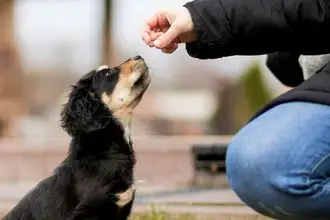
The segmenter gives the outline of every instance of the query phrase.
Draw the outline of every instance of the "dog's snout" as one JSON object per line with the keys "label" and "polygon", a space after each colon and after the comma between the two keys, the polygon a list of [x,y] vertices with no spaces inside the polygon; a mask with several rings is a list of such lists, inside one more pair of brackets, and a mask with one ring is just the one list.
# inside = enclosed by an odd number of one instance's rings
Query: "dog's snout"
{"label": "dog's snout", "polygon": [[138,60],[143,59],[140,55],[138,55],[133,58],[134,60]]}

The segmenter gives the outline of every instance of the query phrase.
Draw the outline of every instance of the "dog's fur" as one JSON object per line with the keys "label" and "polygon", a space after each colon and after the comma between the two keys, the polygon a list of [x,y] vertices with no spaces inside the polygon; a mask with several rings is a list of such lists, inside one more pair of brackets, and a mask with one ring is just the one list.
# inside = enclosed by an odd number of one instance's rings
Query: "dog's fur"
{"label": "dog's fur", "polygon": [[134,153],[129,135],[131,113],[141,99],[150,82],[150,78],[147,66],[142,57],[137,56],[114,68],[102,66],[85,75],[73,86],[67,102],[64,106],[61,115],[61,122],[62,126],[72,138],[67,158],[55,170],[53,175],[43,180],[20,201],[3,220],[80,220],[84,219],[103,220],[126,220],[130,214],[135,194],[134,184],[133,169],[135,162]]}

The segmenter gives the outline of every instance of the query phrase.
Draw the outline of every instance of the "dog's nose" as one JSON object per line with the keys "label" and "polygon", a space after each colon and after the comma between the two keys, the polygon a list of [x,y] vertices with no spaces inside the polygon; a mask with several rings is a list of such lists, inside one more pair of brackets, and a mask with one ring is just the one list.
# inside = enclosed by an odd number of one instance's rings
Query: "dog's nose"
{"label": "dog's nose", "polygon": [[133,58],[134,60],[138,60],[143,59],[140,55],[138,55]]}

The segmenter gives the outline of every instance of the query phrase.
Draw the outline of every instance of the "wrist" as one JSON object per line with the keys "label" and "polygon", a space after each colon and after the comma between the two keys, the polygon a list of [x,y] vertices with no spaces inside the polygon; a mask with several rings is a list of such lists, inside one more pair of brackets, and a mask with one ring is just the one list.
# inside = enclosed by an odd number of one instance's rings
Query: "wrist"
{"label": "wrist", "polygon": [[194,42],[197,40],[197,35],[194,29],[194,25],[192,17],[189,10],[184,5],[182,8],[182,12],[184,16],[183,16],[186,20],[185,22],[186,26],[184,32],[183,32],[181,37],[183,42],[187,43]]}

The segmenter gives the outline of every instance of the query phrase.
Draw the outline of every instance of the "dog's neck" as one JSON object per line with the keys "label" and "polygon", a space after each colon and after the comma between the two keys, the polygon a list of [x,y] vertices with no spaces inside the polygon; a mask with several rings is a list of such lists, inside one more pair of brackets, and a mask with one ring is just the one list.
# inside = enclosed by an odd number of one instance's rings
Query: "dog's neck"
{"label": "dog's neck", "polygon": [[132,156],[134,161],[134,152],[132,148],[132,145],[130,141],[130,137],[125,134],[123,127],[122,122],[116,118],[112,117],[112,122],[108,123],[106,127],[91,132],[83,133],[79,135],[73,137],[72,142],[73,143],[70,148],[70,152],[74,154],[74,155],[85,156],[85,155],[90,156],[92,151],[92,155],[96,156],[101,155],[106,155],[109,150],[112,152],[117,152],[117,154],[129,156],[131,158]]}
{"label": "dog's neck", "polygon": [[131,127],[132,115],[132,111],[118,111],[114,113],[115,118],[120,122],[124,129],[124,135],[125,139],[130,146],[131,144]]}

